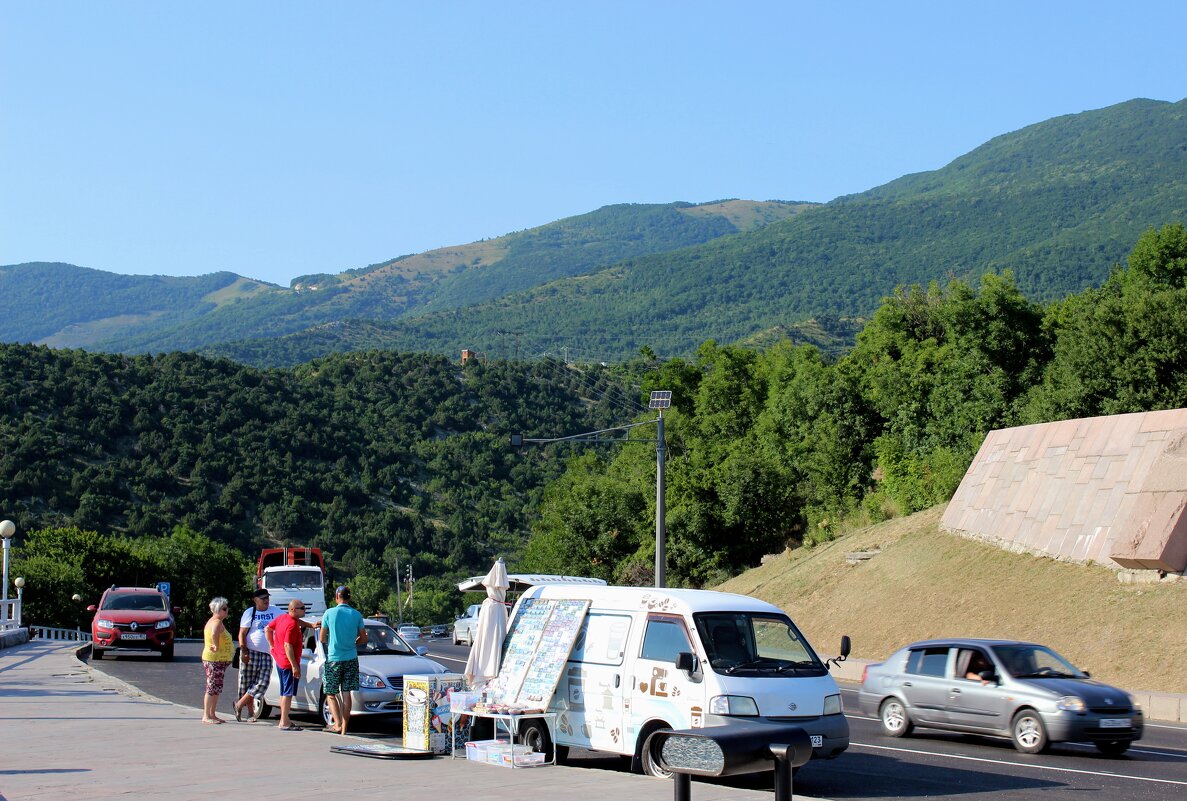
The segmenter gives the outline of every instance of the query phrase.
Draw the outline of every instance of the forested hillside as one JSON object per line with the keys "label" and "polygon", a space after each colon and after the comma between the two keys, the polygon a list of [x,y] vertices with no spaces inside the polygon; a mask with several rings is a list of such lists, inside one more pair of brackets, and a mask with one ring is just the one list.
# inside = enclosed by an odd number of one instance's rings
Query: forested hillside
{"label": "forested hillside", "polygon": [[[1187,218],[1187,104],[1137,100],[1104,109],[1053,119],[1001,136],[941,169],[907,177],[862,194],[846,197],[752,232],[716,239],[703,245],[632,259],[590,275],[556,282],[481,305],[394,323],[293,335],[277,349],[277,358],[306,358],[350,347],[354,330],[371,346],[450,353],[464,347],[497,353],[502,331],[518,331],[527,352],[557,352],[563,347],[599,360],[626,357],[645,345],[666,356],[691,355],[705,339],[736,343],[772,328],[793,329],[809,320],[849,327],[852,321],[867,319],[896,286],[958,277],[973,285],[984,272],[1012,270],[1024,295],[1045,302],[1101,283],[1145,228]],[[222,345],[215,351],[268,364],[269,342]]]}
{"label": "forested hillside", "polygon": [[367,576],[393,589],[396,562],[440,584],[488,569],[492,556],[519,551],[538,490],[564,467],[551,451],[512,452],[507,446],[509,433],[527,430],[560,436],[622,420],[624,408],[638,408],[637,393],[629,396],[601,369],[583,373],[552,362],[457,365],[435,356],[364,353],[329,358],[289,371],[251,369],[231,362],[178,353],[156,357],[129,357],[0,345],[0,490],[4,517],[13,519],[22,533],[49,527],[71,527],[155,542],[179,527],[240,550],[247,559],[263,544],[314,545],[326,550],[338,578]]}

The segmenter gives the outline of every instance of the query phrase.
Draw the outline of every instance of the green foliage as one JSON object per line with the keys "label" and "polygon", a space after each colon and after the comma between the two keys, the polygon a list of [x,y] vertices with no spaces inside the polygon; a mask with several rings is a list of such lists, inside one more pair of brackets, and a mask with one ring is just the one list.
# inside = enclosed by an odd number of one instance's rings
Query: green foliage
{"label": "green foliage", "polygon": [[[233,604],[246,597],[253,570],[239,552],[180,526],[167,537],[132,538],[69,527],[33,530],[26,537],[18,536],[13,552],[13,572],[26,578],[24,618],[30,623],[60,627],[89,627],[92,614],[85,611],[88,605],[97,604],[103,591],[110,586],[153,586],[159,581],[171,582],[171,601],[182,610],[177,614],[178,630],[193,632],[210,616],[208,603],[216,596],[228,597]],[[75,593],[82,597],[77,603],[71,599]]]}
{"label": "green foliage", "polygon": [[[150,542],[159,552],[132,555],[178,576],[189,553],[200,553],[201,563],[187,569],[204,586],[212,585],[203,565],[217,563],[221,572],[227,553],[178,542],[177,525],[237,550],[237,559],[254,559],[256,549],[269,544],[310,545],[324,549],[334,578],[375,577],[385,584],[376,605],[390,593],[396,562],[420,575],[467,576],[487,569],[494,556],[516,557],[539,488],[562,468],[539,452],[512,452],[505,446],[510,431],[552,437],[601,427],[617,413],[607,398],[623,391],[605,369],[585,372],[551,362],[472,364],[463,369],[439,357],[367,352],[325,359],[287,371],[263,371],[188,354],[125,357],[25,346],[0,346],[0,499],[21,530],[74,527],[124,535],[132,542]],[[88,586],[106,586],[116,581],[114,568],[100,559],[87,570],[103,569]],[[189,615],[206,602],[185,592],[178,596]]]}

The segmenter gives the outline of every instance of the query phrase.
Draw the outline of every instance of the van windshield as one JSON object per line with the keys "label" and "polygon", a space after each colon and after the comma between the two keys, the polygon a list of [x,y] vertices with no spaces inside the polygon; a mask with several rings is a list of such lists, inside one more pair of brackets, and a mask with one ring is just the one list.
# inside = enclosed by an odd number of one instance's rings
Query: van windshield
{"label": "van windshield", "polygon": [[700,638],[706,649],[710,667],[717,673],[732,675],[789,675],[793,676],[822,675],[827,671],[802,635],[787,617],[773,614],[737,612],[694,613],[694,618]]}

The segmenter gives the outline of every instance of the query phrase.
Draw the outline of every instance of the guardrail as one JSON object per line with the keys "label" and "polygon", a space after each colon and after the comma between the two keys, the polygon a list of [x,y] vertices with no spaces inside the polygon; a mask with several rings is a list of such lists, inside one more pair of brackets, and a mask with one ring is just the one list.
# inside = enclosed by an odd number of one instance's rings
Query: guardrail
{"label": "guardrail", "polygon": [[85,632],[80,629],[57,628],[42,626],[28,626],[30,639],[36,639],[58,641],[91,642],[92,638],[90,632]]}
{"label": "guardrail", "polygon": [[21,607],[20,598],[0,600],[0,630],[9,630],[21,628]]}

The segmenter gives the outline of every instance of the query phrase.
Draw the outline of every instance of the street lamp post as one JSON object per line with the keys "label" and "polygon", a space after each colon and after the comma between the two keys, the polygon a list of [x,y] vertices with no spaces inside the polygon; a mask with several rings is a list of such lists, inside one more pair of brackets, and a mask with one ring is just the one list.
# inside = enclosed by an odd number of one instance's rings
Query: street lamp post
{"label": "street lamp post", "polygon": [[[650,396],[649,408],[658,412],[658,419],[564,437],[550,438],[526,438],[519,434],[511,434],[510,443],[513,448],[518,448],[527,443],[542,444],[560,442],[589,442],[594,443],[617,442],[645,442],[649,440],[630,439],[630,430],[636,427],[653,423],[657,424],[656,448],[657,464],[656,506],[655,587],[660,588],[666,586],[666,498],[665,465],[666,452],[663,411],[671,406],[671,391],[653,391]],[[612,439],[601,436],[609,433],[626,431],[625,439]]]}
{"label": "street lamp post", "polygon": [[17,599],[15,616],[15,620],[17,628],[21,628],[21,623],[23,600],[23,588],[25,585],[25,578],[17,576],[14,581],[14,585],[17,590]]}
{"label": "street lamp post", "polygon": [[0,537],[3,541],[3,584],[2,593],[0,593],[0,601],[8,601],[8,581],[10,541],[16,531],[16,525],[10,520],[4,520],[0,522]]}

